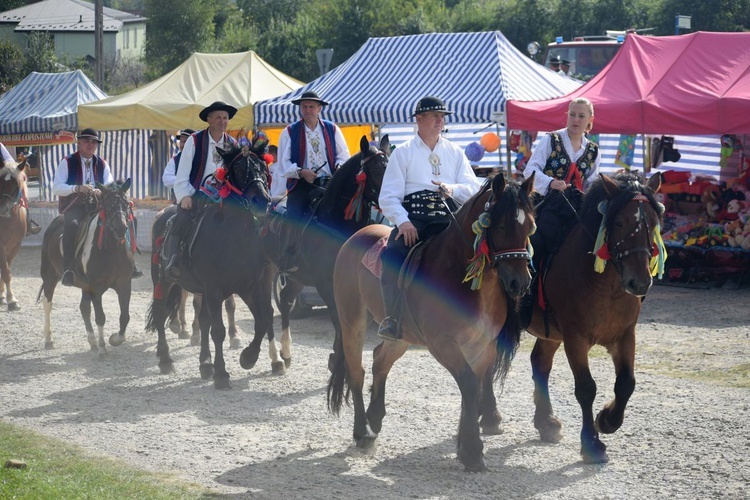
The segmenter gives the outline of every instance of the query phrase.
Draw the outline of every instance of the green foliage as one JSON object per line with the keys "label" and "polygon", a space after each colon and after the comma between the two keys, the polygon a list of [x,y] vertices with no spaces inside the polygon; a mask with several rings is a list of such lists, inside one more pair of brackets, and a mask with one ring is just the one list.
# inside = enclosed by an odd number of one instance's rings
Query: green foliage
{"label": "green foliage", "polygon": [[22,80],[25,75],[23,68],[25,61],[25,57],[21,49],[11,42],[4,40],[0,40],[0,94],[4,93]]}
{"label": "green foliage", "polygon": [[51,34],[44,32],[31,32],[29,35],[29,48],[26,54],[26,62],[24,66],[24,73],[28,74],[34,71],[48,73],[55,73],[66,70],[59,64],[54,47],[54,41]]}
{"label": "green foliage", "polygon": [[9,459],[22,460],[27,464],[27,468],[0,468],[0,498],[34,499],[47,498],[92,498],[169,499],[197,499],[205,497],[197,486],[173,484],[171,478],[157,476],[137,471],[111,459],[89,456],[79,448],[40,435],[25,429],[0,422],[0,454],[4,462]]}

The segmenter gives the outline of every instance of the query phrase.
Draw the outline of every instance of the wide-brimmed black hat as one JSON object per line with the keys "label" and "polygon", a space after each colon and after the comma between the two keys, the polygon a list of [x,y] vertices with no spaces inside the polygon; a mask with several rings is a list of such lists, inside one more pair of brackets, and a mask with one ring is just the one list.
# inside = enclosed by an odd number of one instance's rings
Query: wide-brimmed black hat
{"label": "wide-brimmed black hat", "polygon": [[77,139],[87,138],[92,139],[99,143],[103,143],[99,136],[99,134],[95,129],[91,128],[86,128],[77,135]]}
{"label": "wide-brimmed black hat", "polygon": [[181,131],[180,131],[178,135],[178,137],[184,137],[182,136],[188,137],[194,133],[195,133],[195,131],[191,129],[185,129]]}
{"label": "wide-brimmed black hat", "polygon": [[293,104],[298,105],[303,101],[311,101],[316,102],[324,106],[328,105],[329,103],[321,99],[315,91],[306,91],[298,98],[292,101]]}
{"label": "wide-brimmed black hat", "polygon": [[225,103],[221,101],[216,101],[209,106],[205,108],[200,112],[199,116],[202,121],[207,122],[208,114],[214,111],[225,111],[229,114],[229,119],[232,119],[237,112],[236,108]]}
{"label": "wide-brimmed black hat", "polygon": [[419,114],[426,112],[439,112],[448,115],[453,113],[447,109],[444,103],[440,98],[432,96],[428,96],[423,98],[418,101],[416,107],[415,111],[412,116],[413,117]]}
{"label": "wide-brimmed black hat", "polygon": [[558,65],[561,63],[561,59],[559,56],[555,55],[556,56],[551,57],[549,63],[550,61],[550,64]]}
{"label": "wide-brimmed black hat", "polygon": [[570,61],[566,60],[567,59],[562,59],[561,61],[561,65],[570,65]]}

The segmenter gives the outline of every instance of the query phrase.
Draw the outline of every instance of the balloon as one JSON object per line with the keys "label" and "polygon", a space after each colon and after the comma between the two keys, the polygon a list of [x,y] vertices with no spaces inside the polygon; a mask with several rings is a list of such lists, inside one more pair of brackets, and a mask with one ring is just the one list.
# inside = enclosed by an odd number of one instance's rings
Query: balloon
{"label": "balloon", "polygon": [[500,147],[501,141],[500,137],[494,133],[488,132],[481,137],[480,143],[484,148],[488,152],[494,152]]}
{"label": "balloon", "polygon": [[466,156],[470,162],[474,163],[478,162],[483,158],[485,151],[483,146],[477,142],[472,142],[465,147],[465,152]]}

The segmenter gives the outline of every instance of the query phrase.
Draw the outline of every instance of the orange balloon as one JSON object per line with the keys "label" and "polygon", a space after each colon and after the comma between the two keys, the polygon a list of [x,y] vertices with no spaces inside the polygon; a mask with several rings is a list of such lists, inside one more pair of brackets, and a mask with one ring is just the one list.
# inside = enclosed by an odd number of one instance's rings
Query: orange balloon
{"label": "orange balloon", "polygon": [[480,143],[484,148],[487,152],[494,152],[499,148],[501,144],[501,140],[499,136],[494,133],[488,132],[481,137]]}

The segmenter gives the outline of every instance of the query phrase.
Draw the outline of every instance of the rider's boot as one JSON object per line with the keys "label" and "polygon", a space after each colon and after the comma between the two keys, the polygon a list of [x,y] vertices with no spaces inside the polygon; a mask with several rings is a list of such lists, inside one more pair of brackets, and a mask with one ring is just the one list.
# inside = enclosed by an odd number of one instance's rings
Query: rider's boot
{"label": "rider's boot", "polygon": [[381,290],[385,312],[385,318],[381,323],[378,330],[378,335],[382,338],[388,340],[399,340],[401,337],[401,332],[399,326],[397,307],[399,299],[398,274],[387,270],[387,266],[384,266],[381,278]]}
{"label": "rider's boot", "polygon": [[70,227],[66,227],[63,233],[62,239],[63,253],[63,266],[64,270],[61,281],[64,286],[74,286],[76,278],[73,268],[75,246],[75,242],[77,231],[77,225],[73,225]]}

